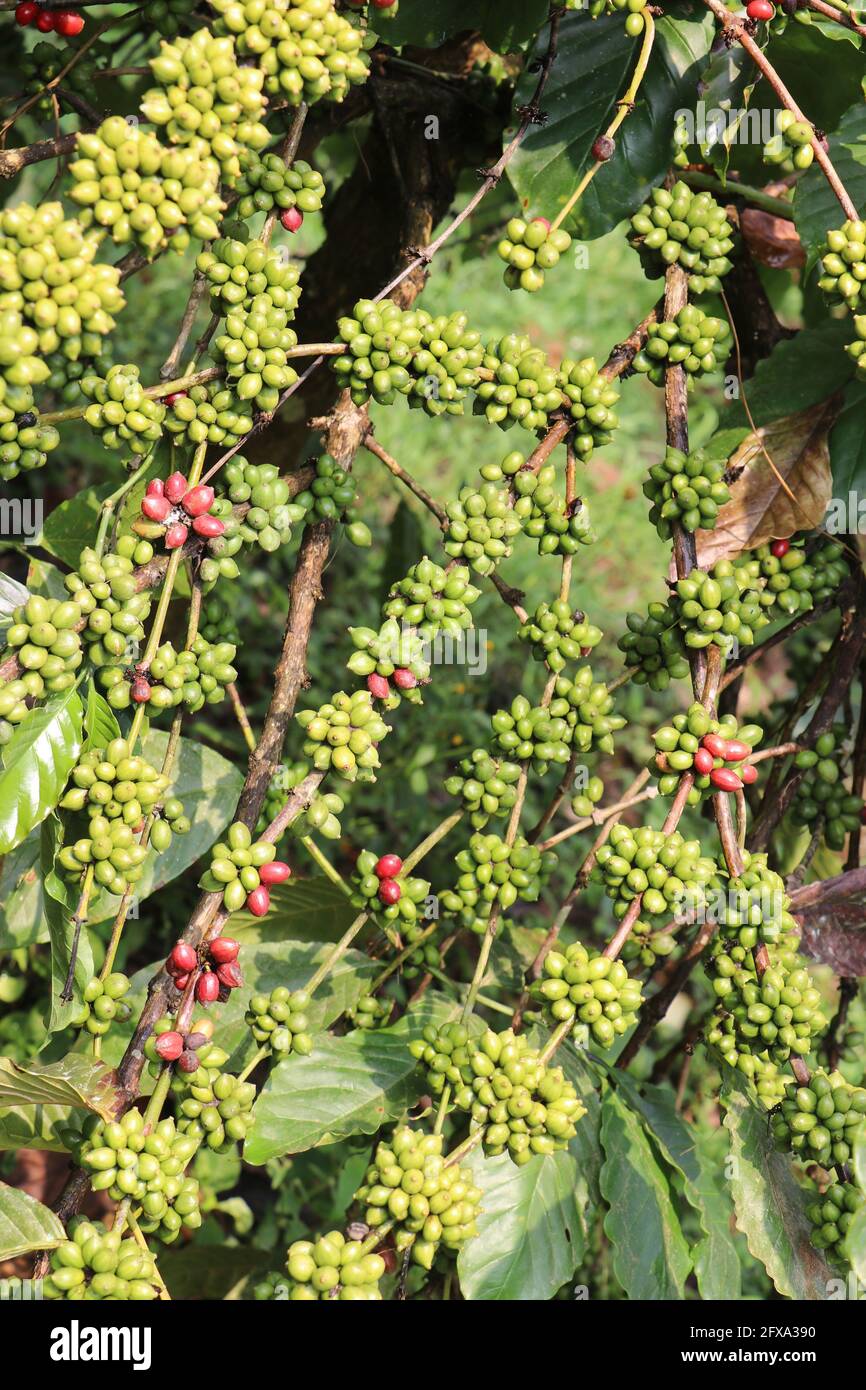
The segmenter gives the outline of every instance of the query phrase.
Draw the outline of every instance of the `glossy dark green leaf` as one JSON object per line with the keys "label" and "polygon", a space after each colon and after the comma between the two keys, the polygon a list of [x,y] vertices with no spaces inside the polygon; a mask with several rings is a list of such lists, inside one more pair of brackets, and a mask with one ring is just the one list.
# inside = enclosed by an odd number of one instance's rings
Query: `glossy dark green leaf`
{"label": "glossy dark green leaf", "polygon": [[77,689],[73,689],[51,696],[45,704],[33,710],[18,728],[2,753],[3,766],[0,770],[0,854],[7,853],[26,838],[30,831],[44,819],[60,800],[67,779],[80,751],[82,742],[82,705]]}
{"label": "glossy dark green leaf", "polygon": [[486,1158],[478,1148],[464,1161],[482,1194],[477,1236],[465,1243],[457,1259],[462,1296],[472,1301],[549,1301],[573,1277],[585,1250],[579,1164],[572,1153],[564,1150],[545,1157],[536,1156],[523,1166],[516,1166],[508,1155]]}
{"label": "glossy dark green leaf", "polygon": [[30,945],[47,938],[42,901],[42,888],[39,870],[41,842],[39,827],[3,859],[0,871],[0,951]]}
{"label": "glossy dark green leaf", "polygon": [[40,540],[43,547],[73,569],[78,566],[81,550],[96,543],[102,500],[115,490],[116,484],[106,483],[76,493],[52,508],[45,520]]}
{"label": "glossy dark green leaf", "polygon": [[75,961],[73,998],[67,1002],[61,999],[68,973],[75,937],[74,917],[78,909],[83,888],[81,883],[73,882],[58,872],[55,866],[57,854],[62,842],[62,827],[56,815],[52,815],[41,826],[41,874],[43,890],[43,905],[51,948],[51,1004],[47,1026],[52,1033],[68,1026],[81,1009],[83,990],[94,972],[92,951],[87,929],[83,926],[79,934]]}
{"label": "glossy dark green leaf", "polygon": [[232,915],[232,932],[246,944],[255,941],[275,941],[284,940],[320,942],[337,941],[357,915],[357,910],[335,884],[323,877],[306,879],[293,878],[271,890],[271,906],[265,918],[258,918],[245,910]]}
{"label": "glossy dark green leaf", "polygon": [[659,1164],[639,1116],[627,1106],[619,1092],[608,1087],[602,1103],[602,1141],[606,1157],[601,1173],[601,1190],[609,1208],[603,1226],[613,1249],[613,1266],[616,1277],[629,1298],[648,1300],[683,1299],[685,1281],[692,1267],[688,1244],[683,1236],[667,1176]]}
{"label": "glossy dark green leaf", "polygon": [[[523,211],[552,218],[565,203],[591,161],[592,144],[611,119],[636,61],[639,44],[624,34],[621,14],[593,20],[586,13],[569,13],[562,18],[558,55],[542,100],[547,122],[531,129],[508,168],[508,175],[518,194]],[[581,201],[579,212],[581,236],[592,240],[609,231],[640,205],[653,185],[661,180],[670,162],[674,111],[690,105],[716,30],[709,12],[688,20],[663,17],[657,22],[655,44],[635,108],[618,132],[616,155],[597,173]],[[515,105],[528,101],[536,77],[526,72],[518,87]]]}
{"label": "glossy dark green leaf", "polygon": [[831,24],[824,30],[820,24],[803,25],[796,23],[787,26],[783,35],[769,44],[767,55],[790,92],[795,93],[798,104],[815,126],[825,131],[834,130],[849,107],[862,103],[863,56],[857,35],[848,31],[841,25]]}
{"label": "glossy dark green leaf", "polygon": [[737,1072],[727,1068],[720,1098],[726,1111],[724,1124],[731,1137],[730,1167],[732,1195],[738,1228],[744,1233],[751,1254],[763,1264],[777,1291],[785,1297],[803,1300],[824,1300],[828,1295],[828,1282],[834,1276],[823,1255],[810,1244],[810,1225],[805,1211],[809,1196],[797,1183],[789,1155],[776,1151],[769,1130],[766,1111],[754,1103],[743,1080]]}
{"label": "glossy dark green leaf", "polygon": [[866,383],[854,380],[846,387],[841,411],[829,437],[830,459],[833,481],[833,497],[842,499],[847,506],[850,492],[857,494],[857,500],[866,490]]}
{"label": "glossy dark green leaf", "polygon": [[88,746],[105,748],[112,740],[120,736],[120,726],[113,711],[92,680],[88,685],[84,721],[84,732]]}
{"label": "glossy dark green leaf", "polygon": [[[755,374],[745,382],[744,387],[750,409],[757,425],[765,425],[822,402],[846,385],[853,375],[854,365],[843,346],[853,336],[850,320],[824,320],[820,327],[802,329],[794,338],[781,341],[769,356],[758,364]],[[733,400],[720,413],[720,426],[725,429],[749,425],[742,399]]]}
{"label": "glossy dark green leaf", "polygon": [[8,1107],[0,1106],[0,1150],[32,1149],[59,1152],[67,1152],[67,1145],[57,1136],[57,1127],[69,1125],[69,1108],[65,1106],[39,1104]]}
{"label": "glossy dark green leaf", "polygon": [[66,1233],[60,1219],[52,1211],[26,1192],[0,1183],[0,1262],[43,1249],[54,1249],[66,1239]]}
{"label": "glossy dark green leaf", "polygon": [[373,25],[385,43],[393,45],[409,44],[431,48],[439,45],[447,38],[467,30],[478,29],[494,52],[506,53],[523,45],[544,25],[549,9],[547,0],[424,0],[424,3],[403,3],[394,18],[377,20],[373,11]]}

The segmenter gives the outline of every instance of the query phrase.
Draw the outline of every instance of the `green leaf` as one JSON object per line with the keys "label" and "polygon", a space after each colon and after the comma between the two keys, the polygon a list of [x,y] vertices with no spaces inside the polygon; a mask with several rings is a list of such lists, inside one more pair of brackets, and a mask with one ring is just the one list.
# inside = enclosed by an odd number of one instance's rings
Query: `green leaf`
{"label": "green leaf", "polygon": [[838,24],[828,25],[826,30],[814,22],[808,25],[789,23],[781,36],[768,44],[767,55],[790,92],[796,93],[797,102],[815,126],[825,131],[833,131],[851,106],[862,106],[863,57],[857,36]]}
{"label": "green leaf", "polygon": [[69,1125],[69,1110],[68,1106],[46,1105],[29,1105],[4,1108],[0,1108],[0,1150],[32,1149],[59,1152],[66,1152],[67,1146],[57,1135],[57,1127]]}
{"label": "green leaf", "polygon": [[48,939],[42,900],[42,887],[39,872],[41,841],[41,831],[37,829],[3,859],[0,874],[0,950],[10,950]]}
{"label": "green leaf", "polygon": [[0,1183],[0,1262],[43,1249],[53,1249],[66,1240],[66,1234],[61,1221],[53,1212],[27,1193]]}
{"label": "green leaf", "polygon": [[577,1124],[575,1137],[569,1141],[569,1152],[577,1159],[582,1182],[586,1185],[588,1203],[593,1207],[601,1206],[600,1175],[604,1156],[601,1143],[601,1107],[598,1072],[592,1067],[580,1050],[575,1048],[569,1040],[557,1050],[555,1061],[572,1083],[586,1108],[586,1113]]}
{"label": "green leaf", "polygon": [[574,1156],[566,1150],[545,1157],[535,1156],[524,1166],[516,1166],[507,1154],[492,1158],[476,1150],[464,1161],[482,1192],[477,1236],[465,1243],[458,1256],[459,1285],[465,1298],[475,1301],[548,1301],[573,1277],[585,1251],[582,1206],[578,1199],[580,1168]]}
{"label": "green leaf", "polygon": [[105,748],[110,742],[119,737],[121,732],[119,724],[112,709],[91,680],[87,689],[87,700],[84,721],[84,728],[87,746]]}
{"label": "green leaf", "polygon": [[529,40],[545,22],[548,12],[548,0],[427,0],[422,4],[404,4],[393,19],[373,24],[385,43],[393,45],[410,44],[427,48],[437,47],[449,36],[471,29],[479,29],[490,47],[497,53],[507,53],[516,49]]}
{"label": "green leaf", "polygon": [[[563,206],[592,160],[591,150],[596,137],[609,123],[628,84],[639,46],[624,33],[621,14],[593,19],[584,12],[562,16],[557,57],[542,99],[547,123],[532,127],[509,165],[508,174],[525,211],[552,216]],[[618,132],[616,155],[598,171],[579,203],[580,234],[587,239],[599,238],[636,209],[668,169],[671,152],[670,134],[675,111],[690,103],[715,34],[715,23],[708,11],[695,20],[662,18],[657,21],[655,44],[634,110]],[[515,107],[529,100],[537,77],[527,70],[517,87]]]}
{"label": "green leaf", "polygon": [[866,1193],[866,1122],[858,1128],[854,1139],[852,1161],[852,1169],[855,1182]]}
{"label": "green leaf", "polygon": [[[814,165],[797,182],[793,206],[797,231],[807,256],[807,265],[814,261],[828,230],[841,226],[845,219],[838,202],[819,166]],[[866,206],[866,145],[863,141],[863,100],[845,114],[837,129],[829,137],[829,155],[856,207]]]}
{"label": "green leaf", "polygon": [[48,933],[51,946],[51,1008],[47,1026],[51,1033],[65,1028],[80,1011],[84,987],[94,972],[92,949],[86,928],[82,927],[79,936],[74,975],[77,992],[67,1004],[60,997],[67,979],[75,935],[73,919],[79,904],[80,887],[62,877],[53,868],[62,840],[62,828],[57,817],[52,814],[41,827],[42,852],[41,867],[43,890],[43,909],[48,926]]}
{"label": "green leaf", "polygon": [[41,822],[58,803],[68,777],[81,749],[82,727],[82,706],[77,690],[73,688],[49,698],[46,704],[32,711],[3,750],[3,767],[0,771],[0,854],[5,854],[22,842],[33,828]]}
{"label": "green leaf", "polygon": [[106,1064],[83,1054],[71,1053],[59,1061],[44,1065],[37,1062],[19,1063],[5,1057],[0,1057],[0,1106],[62,1106],[94,1111],[105,1119],[113,1119],[113,1108],[117,1097],[114,1074]]}
{"label": "green leaf", "polygon": [[117,484],[107,483],[80,491],[53,508],[45,519],[40,540],[42,546],[72,568],[78,567],[81,550],[96,543],[102,500],[115,490]]}
{"label": "green leaf", "polygon": [[716,135],[712,125],[712,112],[721,111],[726,117],[720,140],[705,138],[697,143],[704,159],[711,161],[724,178],[731,156],[731,147],[737,143],[747,113],[749,100],[760,75],[749,54],[737,44],[730,48],[722,47],[720,51],[712,54],[700,80],[700,98],[709,121],[705,117],[706,136]]}
{"label": "green leaf", "polygon": [[358,913],[335,883],[322,878],[294,879],[271,889],[270,908],[265,918],[257,918],[245,910],[232,916],[232,934],[241,938],[245,947],[252,941],[279,941],[287,938],[295,941],[334,942],[343,934]]}
{"label": "green leaf", "polygon": [[255,1124],[245,1140],[244,1159],[258,1165],[287,1153],[299,1153],[324,1143],[333,1143],[357,1133],[373,1134],[387,1121],[397,1118],[417,1097],[423,1081],[407,1045],[435,1017],[443,1013],[447,1006],[425,996],[424,1007],[407,1012],[392,1028],[371,1031],[357,1030],[340,1037],[325,1035],[316,1039],[315,1050],[310,1057],[290,1056],[274,1066],[254,1106]]}
{"label": "green leaf", "polygon": [[846,388],[842,408],[829,437],[830,459],[833,483],[832,497],[842,499],[847,507],[851,491],[857,494],[856,502],[866,489],[866,383],[854,379]]}
{"label": "green leaf", "polygon": [[825,1300],[832,1272],[820,1252],[810,1244],[810,1225],[805,1213],[806,1193],[796,1184],[789,1156],[777,1153],[770,1136],[766,1112],[754,1105],[738,1072],[727,1068],[720,1097],[726,1112],[724,1124],[731,1137],[731,1186],[738,1228],[744,1233],[751,1254],[762,1263],[779,1293],[792,1299]]}
{"label": "green leaf", "polygon": [[609,1206],[603,1227],[613,1247],[613,1266],[616,1277],[630,1299],[659,1300],[684,1298],[684,1282],[691,1269],[689,1250],[674,1207],[668,1179],[660,1167],[637,1115],[627,1107],[618,1091],[608,1088],[602,1102],[602,1141],[606,1157],[601,1173],[601,1190]]}
{"label": "green leaf", "polygon": [[698,1214],[705,1238],[696,1245],[692,1253],[699,1291],[705,1300],[737,1299],[741,1297],[741,1270],[739,1257],[730,1232],[731,1203],[729,1194],[720,1188],[718,1178],[701,1146],[700,1136],[696,1129],[686,1124],[676,1112],[674,1095],[669,1089],[645,1084],[638,1086],[628,1075],[617,1079],[617,1087],[628,1096],[630,1106],[643,1115],[664,1157],[682,1176],[686,1198]]}
{"label": "green leaf", "polygon": [[[258,992],[268,993],[279,984],[295,990],[305,985],[332,947],[297,941],[279,941],[245,945],[242,958],[244,985],[231,992],[229,1000],[214,1013],[214,1041],[231,1055],[230,1068],[240,1067],[257,1049],[244,1019],[250,996]],[[354,1006],[380,968],[370,958],[350,949],[316,992],[307,1011],[311,1032],[319,1033]],[[157,963],[136,972],[132,979],[132,989],[127,997],[132,1011],[128,1024],[115,1024],[103,1042],[103,1056],[114,1063],[120,1060],[142,1006]]]}
{"label": "green leaf", "polygon": [[[744,383],[744,391],[756,425],[765,425],[822,402],[844,386],[853,377],[854,365],[843,346],[851,337],[850,320],[825,320],[818,328],[804,328],[793,338],[781,341],[767,358],[759,363],[754,375]],[[720,426],[725,429],[749,424],[741,399],[732,401],[721,411]]]}
{"label": "green leaf", "polygon": [[845,1239],[845,1249],[852,1269],[857,1278],[861,1283],[866,1281],[866,1207],[862,1207],[854,1214]]}

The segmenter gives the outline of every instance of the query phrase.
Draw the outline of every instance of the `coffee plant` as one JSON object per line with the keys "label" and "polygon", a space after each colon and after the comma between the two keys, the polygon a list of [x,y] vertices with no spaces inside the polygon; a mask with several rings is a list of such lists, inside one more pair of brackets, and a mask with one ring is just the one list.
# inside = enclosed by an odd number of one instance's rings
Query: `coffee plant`
{"label": "coffee plant", "polygon": [[0,1275],[40,1277],[48,1300],[263,1300],[821,1300],[850,1275],[866,1281],[866,1140],[861,843],[866,775],[866,596],[860,554],[866,276],[862,20],[844,0],[607,0],[582,6],[544,1],[158,0],[142,5],[3,3],[4,82],[0,176],[0,531]]}

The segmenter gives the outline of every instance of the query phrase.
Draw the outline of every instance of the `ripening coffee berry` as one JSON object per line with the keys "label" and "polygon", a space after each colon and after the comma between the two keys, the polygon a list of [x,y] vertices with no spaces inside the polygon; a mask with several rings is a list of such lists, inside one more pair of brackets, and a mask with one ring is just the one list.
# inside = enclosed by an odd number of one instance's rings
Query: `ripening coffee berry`
{"label": "ripening coffee berry", "polygon": [[387,679],[380,675],[373,673],[367,677],[367,688],[373,697],[379,699],[388,699],[391,694],[390,686]]}
{"label": "ripening coffee berry", "polygon": [[268,912],[270,905],[270,896],[267,886],[261,885],[248,894],[246,901],[246,908],[255,916],[260,917],[264,916]]}
{"label": "ripening coffee berry", "polygon": [[198,960],[196,950],[186,942],[178,941],[172,949],[165,966],[171,973],[178,974],[187,973],[196,967]]}
{"label": "ripening coffee berry", "polygon": [[175,1031],[170,1031],[160,1035],[155,1042],[155,1050],[160,1058],[166,1062],[175,1062],[184,1050],[184,1040],[182,1035]]}
{"label": "ripening coffee berry", "polygon": [[768,0],[750,0],[746,10],[748,17],[756,21],[769,21],[775,16],[775,6]]}
{"label": "ripening coffee berry", "polygon": [[391,879],[384,879],[380,885],[378,892],[379,898],[387,905],[392,905],[399,901],[402,896],[402,890],[399,884],[395,881]]}
{"label": "ripening coffee berry", "polygon": [[284,210],[280,216],[280,221],[283,227],[289,232],[294,233],[299,230],[303,222],[303,213],[296,207],[291,207]]}
{"label": "ripening coffee berry", "polygon": [[397,877],[400,873],[403,867],[402,860],[396,854],[385,854],[377,862],[374,869],[374,873],[381,879],[392,879]]}
{"label": "ripening coffee berry", "polygon": [[260,881],[267,886],[277,885],[286,881],[291,875],[291,870],[288,864],[281,861],[274,861],[267,864],[261,865],[258,870]]}
{"label": "ripening coffee berry", "polygon": [[220,981],[214,972],[207,971],[202,973],[197,980],[195,988],[195,997],[201,1004],[207,1004],[215,1001],[219,994]]}
{"label": "ripening coffee berry", "polygon": [[173,505],[180,503],[188,488],[188,483],[186,477],[179,472],[175,472],[166,479],[163,485],[164,494]]}
{"label": "ripening coffee berry", "polygon": [[239,953],[240,945],[236,940],[228,937],[216,937],[208,944],[208,952],[212,960],[218,965],[235,961]]}
{"label": "ripening coffee berry", "polygon": [[773,556],[778,559],[782,558],[787,554],[790,549],[790,540],[782,538],[773,541],[770,548]]}
{"label": "ripening coffee berry", "polygon": [[185,543],[188,537],[188,528],[182,523],[173,523],[167,529],[165,535],[165,545],[167,549],[176,549],[182,547]]}

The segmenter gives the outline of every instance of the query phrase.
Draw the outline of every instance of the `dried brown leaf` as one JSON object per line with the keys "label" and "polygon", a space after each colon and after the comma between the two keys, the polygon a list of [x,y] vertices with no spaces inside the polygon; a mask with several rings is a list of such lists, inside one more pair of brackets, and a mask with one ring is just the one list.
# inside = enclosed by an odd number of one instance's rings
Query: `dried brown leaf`
{"label": "dried brown leaf", "polygon": [[747,208],[742,211],[740,217],[740,229],[752,258],[774,269],[801,268],[805,263],[805,254],[793,222],[754,208]]}
{"label": "dried brown leaf", "polygon": [[[838,412],[838,402],[833,399],[766,425],[748,435],[729,460],[728,473],[733,476],[731,501],[720,510],[715,530],[698,534],[698,561],[702,568],[744,550],[821,525],[832,491],[828,436]],[[793,502],[781,483],[777,471],[797,501]],[[777,472],[770,465],[763,449],[769,454]]]}

